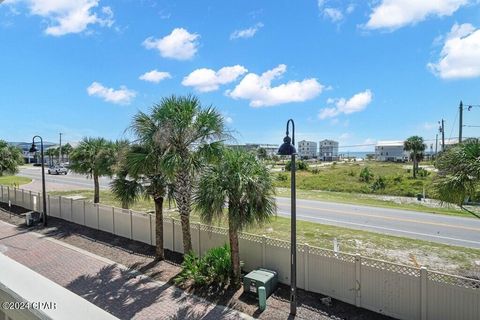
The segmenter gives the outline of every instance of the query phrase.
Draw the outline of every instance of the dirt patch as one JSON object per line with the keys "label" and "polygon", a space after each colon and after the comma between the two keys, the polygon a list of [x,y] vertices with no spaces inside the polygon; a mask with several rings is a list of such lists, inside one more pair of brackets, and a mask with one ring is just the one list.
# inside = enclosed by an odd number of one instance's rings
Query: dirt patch
{"label": "dirt patch", "polygon": [[[47,229],[37,226],[28,228],[28,230],[43,234],[126,266],[131,269],[139,271],[157,280],[173,284],[173,279],[181,270],[180,264],[183,260],[183,255],[165,249],[165,261],[157,261],[154,256],[155,247],[136,241],[121,237],[49,216]],[[244,293],[242,288],[222,287],[224,288],[210,287],[198,288],[187,284],[182,289],[217,304],[228,306],[257,318],[266,320],[289,319],[290,305],[290,288],[285,285],[279,285],[278,289],[267,299],[267,309],[261,313],[258,307],[258,302],[255,297]],[[297,319],[321,319],[382,320],[391,318],[332,299],[330,303],[321,303],[324,296],[319,294],[298,290],[297,297]],[[26,229],[25,220],[25,214],[28,210],[14,206],[10,215],[7,207],[0,203],[0,219],[15,225],[19,228]]]}

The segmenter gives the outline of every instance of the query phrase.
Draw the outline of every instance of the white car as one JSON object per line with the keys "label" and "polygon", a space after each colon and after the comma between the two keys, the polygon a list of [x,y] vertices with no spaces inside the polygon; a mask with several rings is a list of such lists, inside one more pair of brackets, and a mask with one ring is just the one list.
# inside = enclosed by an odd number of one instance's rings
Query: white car
{"label": "white car", "polygon": [[65,167],[61,166],[52,166],[48,168],[48,174],[54,174],[58,175],[62,174],[67,175],[68,171]]}

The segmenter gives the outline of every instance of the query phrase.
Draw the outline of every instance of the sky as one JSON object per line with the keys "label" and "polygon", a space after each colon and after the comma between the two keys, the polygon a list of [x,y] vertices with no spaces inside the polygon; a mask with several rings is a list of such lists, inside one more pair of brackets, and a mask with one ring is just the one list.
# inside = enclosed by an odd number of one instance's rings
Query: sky
{"label": "sky", "polygon": [[[360,1],[314,0],[234,1],[74,0],[4,0],[0,5],[0,138],[9,141],[28,141],[37,133],[48,141],[57,141],[59,132],[63,132],[63,141],[75,142],[86,136],[102,136],[112,140],[129,137],[125,130],[138,110],[147,111],[163,98],[172,95],[196,94],[204,106],[214,106],[223,116],[237,143],[265,143],[280,144],[285,134],[285,124],[290,117],[296,122],[296,140],[338,139],[342,151],[374,150],[372,144],[380,140],[402,140],[412,135],[421,135],[430,145],[438,131],[438,120],[445,119],[445,138],[458,137],[458,106],[461,99],[467,105],[480,105],[480,0],[382,0]],[[464,112],[464,136],[480,136],[480,117],[480,107]]]}

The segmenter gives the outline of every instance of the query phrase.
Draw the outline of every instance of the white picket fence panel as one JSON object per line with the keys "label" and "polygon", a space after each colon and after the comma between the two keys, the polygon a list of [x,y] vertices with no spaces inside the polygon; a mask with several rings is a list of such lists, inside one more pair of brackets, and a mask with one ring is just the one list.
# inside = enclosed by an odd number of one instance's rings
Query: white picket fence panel
{"label": "white picket fence panel", "polygon": [[[297,248],[297,284],[299,288],[323,294],[351,304],[400,319],[439,320],[480,320],[480,281],[418,268],[382,261],[301,244]],[[54,196],[47,196],[47,213],[52,216],[142,242],[151,245],[155,245],[155,215],[91,203],[87,201]],[[280,283],[290,284],[290,242],[247,233],[239,233],[240,254],[246,272],[261,267],[278,271]],[[228,243],[228,229],[196,223],[191,223],[192,245],[196,254],[203,255],[208,249]],[[28,209],[41,212],[43,208],[40,194],[4,186],[0,186],[0,201],[6,203],[22,206]],[[181,221],[169,218],[164,220],[164,248],[183,253]]]}

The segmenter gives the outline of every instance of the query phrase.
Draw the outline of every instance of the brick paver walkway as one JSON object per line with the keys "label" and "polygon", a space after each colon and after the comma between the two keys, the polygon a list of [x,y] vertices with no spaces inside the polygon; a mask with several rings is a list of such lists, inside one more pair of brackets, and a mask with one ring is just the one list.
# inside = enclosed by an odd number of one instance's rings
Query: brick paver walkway
{"label": "brick paver walkway", "polygon": [[19,230],[14,226],[0,221],[0,252],[64,287],[81,296],[92,303],[121,319],[231,319],[250,318],[245,315],[231,309],[216,305],[194,296],[185,294],[183,291],[168,284],[155,281],[150,278],[134,273],[111,261],[60,242],[34,233]]}

